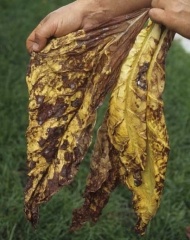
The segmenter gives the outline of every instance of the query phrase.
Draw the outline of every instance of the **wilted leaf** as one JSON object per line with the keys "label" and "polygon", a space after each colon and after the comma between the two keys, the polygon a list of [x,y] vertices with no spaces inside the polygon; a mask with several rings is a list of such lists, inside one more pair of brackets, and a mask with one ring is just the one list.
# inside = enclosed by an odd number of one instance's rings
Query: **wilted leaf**
{"label": "wilted leaf", "polygon": [[69,184],[73,179],[78,170],[78,166],[83,158],[91,142],[92,132],[96,118],[96,111],[98,107],[104,99],[106,94],[114,85],[119,74],[122,61],[128,53],[136,36],[142,27],[147,18],[147,9],[127,16],[117,18],[110,22],[85,32],[81,30],[58,39],[53,39],[45,49],[39,53],[33,53],[28,71],[27,82],[30,96],[29,103],[29,126],[27,132],[28,164],[29,170],[27,183],[25,193],[25,212],[28,219],[35,226],[38,220],[38,206],[42,203],[47,201],[59,190],[65,185]]}
{"label": "wilted leaf", "polygon": [[119,166],[118,151],[114,149],[114,148],[110,142],[109,137],[107,131],[107,116],[103,123],[98,132],[93,155],[92,157],[91,164],[90,173],[87,179],[86,187],[84,195],[85,200],[83,205],[81,208],[74,210],[73,214],[73,218],[71,227],[71,231],[80,229],[87,221],[91,221],[92,224],[98,221],[98,219],[101,214],[102,210],[107,203],[109,199],[111,193],[119,183]]}
{"label": "wilted leaf", "polygon": [[[133,193],[133,206],[138,219],[136,226],[136,231],[143,235],[149,222],[156,213],[159,206],[164,184],[165,174],[169,151],[168,138],[163,109],[162,93],[164,89],[164,81],[165,73],[164,68],[166,55],[172,41],[174,35],[170,30],[165,30],[160,37],[161,29],[159,25],[152,24],[145,29],[139,34],[133,47],[122,66],[120,75],[116,85],[112,93],[108,112],[100,129],[99,130],[91,163],[91,171],[87,180],[87,184],[84,195],[85,200],[83,206],[73,212],[73,220],[71,230],[76,230],[82,227],[87,221],[96,222],[109,199],[111,192],[120,182],[125,184]],[[145,156],[143,164],[143,168],[139,169],[137,163],[135,166],[134,159],[130,157],[131,150],[128,146],[130,141],[135,142],[133,150],[137,152],[137,147],[143,148],[137,144],[141,143],[142,132],[143,134],[144,146],[142,152]],[[129,111],[133,113],[130,119],[124,111]],[[139,97],[139,108],[134,106]],[[142,71],[143,62],[148,66]],[[142,89],[141,82],[147,87]],[[131,134],[125,133],[130,128]],[[124,88],[131,88],[128,91]],[[120,125],[125,121],[125,125]],[[131,97],[132,94],[137,97]],[[134,62],[130,61],[134,58]],[[130,99],[134,100],[131,103]],[[112,111],[109,110],[112,106]],[[135,138],[133,134],[136,134]],[[140,184],[138,182],[140,178]]]}

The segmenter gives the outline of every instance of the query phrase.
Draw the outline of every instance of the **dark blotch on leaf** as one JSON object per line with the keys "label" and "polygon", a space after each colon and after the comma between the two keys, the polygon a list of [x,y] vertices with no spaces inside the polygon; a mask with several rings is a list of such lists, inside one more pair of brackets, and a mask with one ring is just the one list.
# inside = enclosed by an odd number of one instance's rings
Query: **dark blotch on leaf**
{"label": "dark blotch on leaf", "polygon": [[69,144],[67,140],[64,140],[63,144],[61,145],[60,149],[65,150],[67,149],[68,145]]}
{"label": "dark blotch on leaf", "polygon": [[65,152],[64,156],[65,160],[65,161],[72,162],[73,160],[73,153],[69,152]]}
{"label": "dark blotch on leaf", "polygon": [[81,105],[82,101],[83,100],[79,98],[75,98],[77,99],[71,102],[71,106],[77,108]]}
{"label": "dark blotch on leaf", "polygon": [[54,146],[51,145],[42,150],[41,155],[45,158],[48,163],[52,163],[52,160],[55,158],[57,151],[58,148]]}

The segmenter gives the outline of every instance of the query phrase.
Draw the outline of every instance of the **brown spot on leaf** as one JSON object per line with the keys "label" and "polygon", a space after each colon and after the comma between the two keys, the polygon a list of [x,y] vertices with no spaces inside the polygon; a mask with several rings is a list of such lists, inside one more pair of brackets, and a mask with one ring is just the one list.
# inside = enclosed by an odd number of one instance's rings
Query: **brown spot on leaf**
{"label": "brown spot on leaf", "polygon": [[39,143],[39,146],[42,147],[43,147],[47,140],[48,139],[41,138],[38,143]]}
{"label": "brown spot on leaf", "polygon": [[25,188],[25,194],[27,194],[28,190],[32,188],[33,184],[34,176],[32,175],[33,176],[28,176],[27,182]]}
{"label": "brown spot on leaf", "polygon": [[139,72],[135,81],[136,81],[137,86],[141,89],[145,91],[147,90],[147,78],[146,80],[147,71],[149,67],[149,63],[145,62],[140,68],[139,66]]}
{"label": "brown spot on leaf", "polygon": [[63,120],[66,121],[68,120],[68,116],[64,115],[66,116],[63,116]]}
{"label": "brown spot on leaf", "polygon": [[65,150],[67,149],[68,145],[69,144],[67,140],[64,140],[63,144],[61,145],[60,149]]}
{"label": "brown spot on leaf", "polygon": [[71,165],[70,163],[65,165],[62,167],[62,169],[60,173],[61,178],[59,180],[59,184],[61,185],[65,185],[72,181],[74,176],[71,172]]}
{"label": "brown spot on leaf", "polygon": [[38,112],[37,121],[42,124],[47,120],[52,117],[54,117],[61,118],[66,110],[68,106],[69,105],[63,102],[65,101],[61,98],[58,98],[56,101],[55,105],[54,105],[47,103],[43,103],[39,108]]}
{"label": "brown spot on leaf", "polygon": [[29,77],[31,73],[31,63],[29,63],[27,67],[27,71],[26,76]]}
{"label": "brown spot on leaf", "polygon": [[62,80],[65,82],[68,81],[68,75],[67,74],[63,74],[62,76]]}
{"label": "brown spot on leaf", "polygon": [[46,159],[47,163],[52,163],[52,160],[55,158],[58,148],[54,146],[50,145],[51,146],[48,146],[42,150],[41,155]]}
{"label": "brown spot on leaf", "polygon": [[75,108],[81,107],[80,106],[82,102],[82,99],[80,98],[76,98],[75,100],[71,102],[71,106]]}
{"label": "brown spot on leaf", "polygon": [[137,172],[133,173],[134,183],[135,186],[137,187],[141,185],[142,183],[142,179],[141,172],[139,171],[135,171]]}
{"label": "brown spot on leaf", "polygon": [[65,161],[72,162],[73,160],[73,153],[69,152],[65,152],[64,157]]}
{"label": "brown spot on leaf", "polygon": [[45,97],[43,96],[37,95],[36,98],[37,103],[41,105],[43,102]]}
{"label": "brown spot on leaf", "polygon": [[82,155],[79,147],[75,147],[73,150],[74,154],[74,156],[76,160],[81,158]]}

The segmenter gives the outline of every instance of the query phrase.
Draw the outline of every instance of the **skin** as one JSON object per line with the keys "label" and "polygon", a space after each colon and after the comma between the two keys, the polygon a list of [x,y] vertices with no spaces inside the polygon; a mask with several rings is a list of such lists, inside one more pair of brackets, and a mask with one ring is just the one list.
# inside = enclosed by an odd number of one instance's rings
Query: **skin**
{"label": "skin", "polygon": [[152,7],[149,12],[149,15],[152,20],[163,25],[187,38],[190,38],[190,0],[119,0],[77,0],[72,3],[62,7],[54,11],[47,15],[31,33],[27,39],[26,44],[27,49],[29,53],[33,51],[37,52],[42,50],[46,46],[47,40],[51,37],[60,37],[77,30],[82,28],[86,29],[90,27],[106,21],[114,17],[132,12],[136,10],[148,7]]}
{"label": "skin", "polygon": [[151,4],[152,8],[149,12],[149,15],[152,20],[158,23],[160,23],[164,25],[168,28],[172,30],[189,39],[190,39],[190,0],[153,0]]}

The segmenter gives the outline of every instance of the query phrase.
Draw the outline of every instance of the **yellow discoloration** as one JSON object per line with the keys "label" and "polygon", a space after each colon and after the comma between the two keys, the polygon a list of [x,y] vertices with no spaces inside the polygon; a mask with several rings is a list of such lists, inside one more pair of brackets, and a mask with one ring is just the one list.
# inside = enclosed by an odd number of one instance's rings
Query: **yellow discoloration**
{"label": "yellow discoloration", "polygon": [[167,133],[163,109],[164,105],[161,97],[164,87],[164,80],[165,76],[164,65],[165,57],[170,45],[173,38],[173,33],[166,29],[162,34],[155,52],[151,61],[150,66],[147,73],[147,80],[148,86],[146,114],[147,134],[147,150],[146,148],[147,155],[145,169],[141,172],[142,178],[142,184],[137,187],[134,184],[133,177],[131,174],[128,179],[126,177],[126,182],[129,188],[133,193],[133,203],[135,211],[138,217],[138,221],[136,227],[136,231],[140,233],[140,234],[144,234],[147,226],[149,222],[156,213],[159,206],[164,185],[165,174],[169,151],[168,135]]}
{"label": "yellow discoloration", "polygon": [[126,169],[128,174],[130,174],[144,169],[146,162],[146,141],[147,143],[146,129],[147,87],[146,73],[160,37],[161,29],[159,25],[155,25],[150,22],[147,27],[140,32],[128,56],[122,66],[120,75],[117,84],[112,93],[109,106],[108,129],[109,136],[112,143],[117,150],[120,151],[120,158]]}

